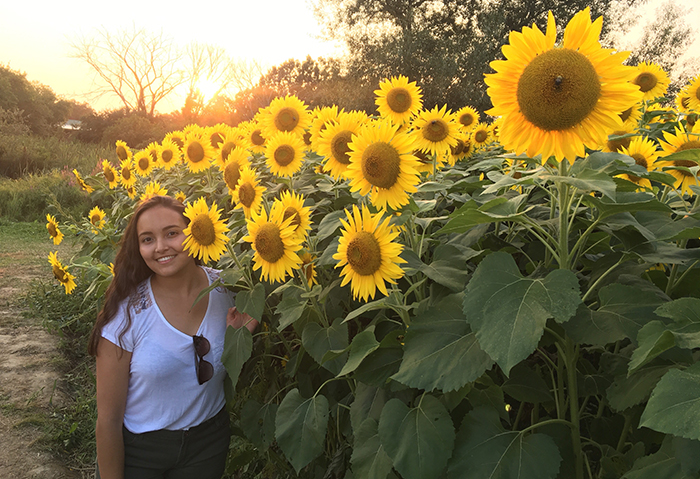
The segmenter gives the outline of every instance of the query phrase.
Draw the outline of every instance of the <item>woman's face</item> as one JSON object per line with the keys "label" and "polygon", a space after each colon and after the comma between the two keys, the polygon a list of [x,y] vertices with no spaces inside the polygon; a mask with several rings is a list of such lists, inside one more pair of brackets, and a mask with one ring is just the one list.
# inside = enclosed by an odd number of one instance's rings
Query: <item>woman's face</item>
{"label": "woman's face", "polygon": [[156,275],[165,276],[172,276],[177,274],[195,262],[184,250],[183,245],[185,238],[183,231],[186,227],[185,219],[178,211],[162,206],[157,206],[143,212],[137,222],[137,233],[140,253],[146,264]]}

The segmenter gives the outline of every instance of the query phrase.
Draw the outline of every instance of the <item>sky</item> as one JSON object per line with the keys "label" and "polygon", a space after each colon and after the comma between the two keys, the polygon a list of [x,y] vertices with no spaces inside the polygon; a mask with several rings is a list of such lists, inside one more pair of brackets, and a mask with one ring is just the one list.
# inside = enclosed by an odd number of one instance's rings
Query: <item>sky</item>
{"label": "sky", "polygon": [[[303,60],[308,55],[314,58],[338,54],[341,50],[340,44],[318,40],[316,36],[320,28],[307,0],[199,0],[192,2],[153,0],[121,0],[117,2],[104,2],[93,0],[45,0],[19,1],[2,0],[0,8],[0,65],[25,73],[30,81],[37,81],[49,87],[58,95],[80,101],[89,101],[84,93],[94,90],[94,73],[83,60],[72,58],[70,43],[81,36],[92,37],[96,29],[104,28],[112,33],[134,27],[142,27],[151,32],[161,32],[183,46],[193,41],[224,47],[231,57],[244,60],[255,60],[269,67],[291,58]],[[679,4],[693,9],[688,18],[689,23],[696,28],[700,25],[700,0],[672,0]],[[106,97],[98,101],[91,100],[90,104],[98,111],[121,106],[116,100]],[[176,98],[168,104],[159,104],[159,112],[164,113],[182,106],[185,98]],[[696,35],[691,52],[700,56],[700,35]],[[658,4],[667,0],[648,0],[648,11],[653,12]]]}
{"label": "sky", "polygon": [[[0,7],[0,64],[27,74],[29,81],[37,81],[51,88],[56,94],[80,101],[86,101],[84,93],[93,89],[93,73],[84,61],[72,58],[70,43],[80,36],[91,37],[96,29],[105,28],[112,33],[128,28],[143,27],[152,32],[162,32],[183,46],[193,41],[224,47],[231,57],[258,61],[270,67],[291,58],[304,59],[308,54],[313,57],[330,56],[338,50],[338,46],[315,38],[319,27],[307,0],[199,0],[192,2],[141,0],[122,0],[115,2],[76,0],[62,1],[58,0],[7,1],[3,0]],[[90,104],[99,111],[110,106],[107,98]],[[175,108],[182,106],[182,100]]]}

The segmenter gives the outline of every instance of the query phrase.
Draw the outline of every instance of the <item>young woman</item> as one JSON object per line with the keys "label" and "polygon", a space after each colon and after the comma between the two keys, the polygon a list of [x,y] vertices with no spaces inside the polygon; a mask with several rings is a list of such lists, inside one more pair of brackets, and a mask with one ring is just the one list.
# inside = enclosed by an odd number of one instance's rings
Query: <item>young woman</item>
{"label": "young woman", "polygon": [[114,265],[114,275],[90,338],[89,353],[96,356],[97,400],[98,417],[96,427],[98,477],[102,479],[178,478],[219,479],[223,474],[230,438],[228,415],[226,411],[223,384],[226,373],[220,359],[227,325],[255,329],[258,322],[234,309],[231,297],[225,288],[216,288],[194,304],[200,292],[216,279],[218,271],[199,265],[183,248],[188,221],[181,203],[169,197],[157,196],[143,202],[137,207],[124,232]]}

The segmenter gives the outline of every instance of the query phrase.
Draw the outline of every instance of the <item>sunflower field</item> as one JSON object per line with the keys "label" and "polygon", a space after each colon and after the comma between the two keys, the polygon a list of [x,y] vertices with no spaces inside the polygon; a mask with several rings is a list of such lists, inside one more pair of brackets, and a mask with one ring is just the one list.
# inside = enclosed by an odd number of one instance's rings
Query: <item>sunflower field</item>
{"label": "sunflower field", "polygon": [[334,106],[311,110],[296,96],[277,97],[248,123],[207,127],[190,126],[137,153],[118,141],[114,158],[102,162],[99,174],[76,178],[98,206],[80,221],[50,215],[47,225],[50,238],[77,237],[83,242],[82,254],[63,263],[52,253],[53,273],[69,294],[81,282],[98,299],[109,282],[118,239],[136,203],[152,195],[171,195],[188,205],[187,251],[222,271],[219,283],[235,292],[237,307],[262,322],[258,332],[228,328],[223,359],[229,374],[229,402],[234,428],[228,471],[231,477],[382,478],[427,479],[700,478],[700,182],[700,135],[695,122],[700,111],[700,74],[673,99],[666,97],[669,75],[655,64],[623,65],[628,53],[601,48],[599,39],[603,18],[592,20],[587,10],[574,15],[559,38],[551,12],[544,32],[534,25],[513,33],[485,80],[493,105],[485,119],[472,107],[423,109],[421,87],[401,76],[383,80],[376,91],[377,113],[343,111]]}

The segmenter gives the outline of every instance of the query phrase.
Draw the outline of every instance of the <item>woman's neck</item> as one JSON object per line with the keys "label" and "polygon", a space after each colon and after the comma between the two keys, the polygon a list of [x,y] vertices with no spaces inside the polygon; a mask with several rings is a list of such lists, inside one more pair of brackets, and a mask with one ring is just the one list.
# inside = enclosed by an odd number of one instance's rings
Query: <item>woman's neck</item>
{"label": "woman's neck", "polygon": [[197,291],[197,293],[207,286],[204,282],[208,283],[206,275],[196,263],[192,262],[190,266],[181,270],[177,275],[169,276],[162,276],[154,273],[151,278],[151,287],[154,288],[167,291],[171,293],[179,293],[185,296],[189,296],[193,291]]}

